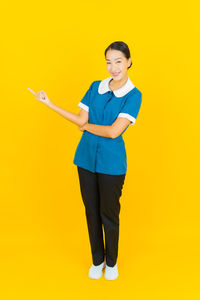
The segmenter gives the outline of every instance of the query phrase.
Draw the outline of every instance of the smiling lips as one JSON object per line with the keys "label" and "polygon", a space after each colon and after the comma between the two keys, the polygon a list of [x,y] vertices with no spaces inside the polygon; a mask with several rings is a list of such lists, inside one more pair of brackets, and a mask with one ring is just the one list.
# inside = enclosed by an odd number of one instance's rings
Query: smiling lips
{"label": "smiling lips", "polygon": [[113,76],[118,76],[120,72],[118,73],[114,73]]}

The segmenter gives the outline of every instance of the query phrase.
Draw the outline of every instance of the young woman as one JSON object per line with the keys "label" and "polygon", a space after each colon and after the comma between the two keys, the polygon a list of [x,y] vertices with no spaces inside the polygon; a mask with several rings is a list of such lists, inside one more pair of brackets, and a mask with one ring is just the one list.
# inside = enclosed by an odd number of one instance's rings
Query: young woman
{"label": "young woman", "polygon": [[[90,278],[97,279],[101,277],[103,268],[105,267],[105,278],[112,281],[118,277],[117,259],[118,255],[119,227],[120,199],[127,170],[127,164],[126,151],[122,135],[129,126],[134,124],[140,109],[142,98],[142,94],[135,86],[127,75],[127,70],[131,67],[132,63],[128,46],[124,42],[116,41],[109,45],[104,52],[107,65],[107,71],[111,76],[103,80],[93,81],[82,99],[78,104],[80,110],[79,114],[72,113],[57,106],[50,101],[44,91],[37,92],[36,98],[70,121],[76,124],[83,133],[76,150],[73,162],[77,167],[80,185],[80,189],[84,205],[91,249],[93,263],[89,270],[88,274]],[[102,225],[103,225],[105,236],[105,250],[104,246]],[[106,256],[106,263],[103,261]]]}

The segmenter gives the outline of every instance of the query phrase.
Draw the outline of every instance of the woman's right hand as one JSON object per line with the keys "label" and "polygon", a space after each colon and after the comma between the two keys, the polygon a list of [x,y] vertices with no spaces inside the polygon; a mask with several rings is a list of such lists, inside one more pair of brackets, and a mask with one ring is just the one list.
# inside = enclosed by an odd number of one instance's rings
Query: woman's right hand
{"label": "woman's right hand", "polygon": [[53,104],[52,103],[49,99],[46,93],[42,90],[40,91],[36,94],[36,100],[38,100],[43,103],[47,105]]}

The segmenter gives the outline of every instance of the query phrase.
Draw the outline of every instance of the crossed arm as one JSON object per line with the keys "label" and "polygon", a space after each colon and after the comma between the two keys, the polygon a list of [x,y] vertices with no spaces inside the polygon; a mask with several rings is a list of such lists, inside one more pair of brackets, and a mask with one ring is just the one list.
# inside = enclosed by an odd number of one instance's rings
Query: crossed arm
{"label": "crossed arm", "polygon": [[120,118],[122,117],[117,118],[113,124],[109,126],[100,125],[92,124],[88,123],[88,112],[82,109],[81,109],[79,113],[80,116],[82,117],[84,124],[80,126],[79,127],[80,130],[83,131],[85,130],[97,135],[110,138],[115,138],[119,136],[126,128],[131,122],[131,121],[125,118]]}
{"label": "crossed arm", "polygon": [[82,131],[86,130],[96,135],[97,135],[110,138],[115,138],[119,136],[126,128],[131,122],[130,120],[121,117],[117,118],[113,124],[109,126],[100,125],[92,124],[88,123],[89,117],[89,113],[85,110],[81,108],[79,114],[76,114],[63,109],[55,104],[51,103],[52,104],[48,105],[49,107],[61,115],[68,120],[77,125],[78,125],[79,129]]}

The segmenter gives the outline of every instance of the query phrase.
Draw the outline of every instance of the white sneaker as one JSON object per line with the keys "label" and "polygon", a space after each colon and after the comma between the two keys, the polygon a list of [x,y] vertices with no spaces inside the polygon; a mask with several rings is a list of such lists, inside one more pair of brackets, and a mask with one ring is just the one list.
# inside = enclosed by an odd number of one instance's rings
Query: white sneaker
{"label": "white sneaker", "polygon": [[105,266],[105,262],[103,262],[99,265],[97,266],[96,267],[93,263],[89,270],[88,276],[93,279],[99,279],[102,275],[103,274],[102,271]]}
{"label": "white sneaker", "polygon": [[107,266],[107,265],[106,263],[104,278],[105,276],[105,279],[109,280],[113,280],[117,278],[119,274],[118,275],[118,271],[117,264],[114,265],[116,266],[111,267]]}

